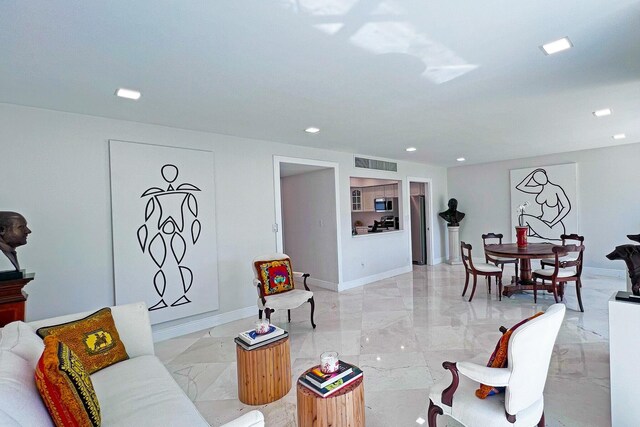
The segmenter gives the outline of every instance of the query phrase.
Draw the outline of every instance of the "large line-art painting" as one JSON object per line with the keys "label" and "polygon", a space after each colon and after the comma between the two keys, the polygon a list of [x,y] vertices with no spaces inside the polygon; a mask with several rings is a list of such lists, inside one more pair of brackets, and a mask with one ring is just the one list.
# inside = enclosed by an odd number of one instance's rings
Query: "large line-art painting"
{"label": "large line-art painting", "polygon": [[523,217],[523,223],[529,227],[528,236],[528,242],[540,242],[559,243],[561,234],[578,233],[577,192],[577,169],[575,163],[567,164],[510,170],[512,230],[512,241],[516,242],[515,226],[519,224],[517,212],[518,207],[529,201]]}
{"label": "large line-art painting", "polygon": [[116,304],[144,301],[149,307],[151,322],[154,324],[218,309],[218,291],[214,201],[214,163],[213,152],[110,140],[110,151],[114,269]]}

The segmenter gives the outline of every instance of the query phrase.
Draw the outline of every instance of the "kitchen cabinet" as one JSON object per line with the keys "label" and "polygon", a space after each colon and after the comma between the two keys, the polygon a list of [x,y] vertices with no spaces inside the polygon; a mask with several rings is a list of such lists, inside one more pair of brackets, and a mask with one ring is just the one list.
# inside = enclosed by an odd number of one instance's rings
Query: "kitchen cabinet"
{"label": "kitchen cabinet", "polygon": [[374,206],[374,201],[378,192],[376,187],[362,187],[362,210],[369,212],[375,211]]}
{"label": "kitchen cabinet", "polygon": [[398,197],[398,184],[385,185],[364,187],[351,187],[351,208],[352,212],[375,212],[375,198],[385,198],[389,199]]}
{"label": "kitchen cabinet", "polygon": [[352,187],[351,190],[351,204],[352,208],[351,210],[356,212],[364,210],[362,208],[362,189]]}

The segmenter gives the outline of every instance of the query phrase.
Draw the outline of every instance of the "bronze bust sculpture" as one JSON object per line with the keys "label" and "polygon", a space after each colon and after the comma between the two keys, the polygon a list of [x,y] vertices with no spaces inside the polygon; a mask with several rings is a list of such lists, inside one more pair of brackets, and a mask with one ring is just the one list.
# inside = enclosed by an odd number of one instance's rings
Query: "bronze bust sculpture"
{"label": "bronze bust sculpture", "polygon": [[465,213],[457,211],[457,207],[458,203],[455,198],[451,198],[448,202],[448,210],[439,213],[439,216],[446,221],[448,226],[459,226],[459,222],[465,217]]}
{"label": "bronze bust sculpture", "polygon": [[19,263],[17,258],[16,247],[27,244],[27,237],[31,232],[27,225],[26,219],[19,213],[8,211],[0,211],[0,248],[5,256],[10,260],[16,271],[20,270]]}

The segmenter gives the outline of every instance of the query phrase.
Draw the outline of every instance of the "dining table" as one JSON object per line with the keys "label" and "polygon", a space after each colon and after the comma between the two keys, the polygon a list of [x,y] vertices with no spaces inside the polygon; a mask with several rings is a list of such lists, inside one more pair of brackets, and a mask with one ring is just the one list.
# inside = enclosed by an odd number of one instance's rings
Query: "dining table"
{"label": "dining table", "polygon": [[[490,256],[496,257],[518,259],[520,272],[519,279],[517,283],[514,275],[510,284],[503,287],[503,295],[508,297],[516,293],[533,290],[533,283],[532,275],[531,260],[549,258],[554,258],[554,253],[552,248],[560,246],[549,243],[530,243],[523,247],[519,247],[514,243],[509,243],[505,244],[487,244],[484,248],[486,254]],[[551,284],[546,284],[538,283],[536,289],[541,290],[553,291]],[[566,253],[559,253],[559,256],[564,256]]]}

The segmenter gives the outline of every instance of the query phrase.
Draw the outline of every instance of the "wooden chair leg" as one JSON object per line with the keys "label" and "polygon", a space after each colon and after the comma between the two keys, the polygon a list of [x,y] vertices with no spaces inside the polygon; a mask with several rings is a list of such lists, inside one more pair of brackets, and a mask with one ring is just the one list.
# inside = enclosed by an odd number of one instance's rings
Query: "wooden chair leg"
{"label": "wooden chair leg", "polygon": [[469,272],[465,270],[466,277],[465,282],[464,288],[462,294],[462,296],[464,296],[467,290],[469,282]]}
{"label": "wooden chair leg", "polygon": [[290,324],[291,320],[291,313],[290,309],[287,310],[288,314],[288,321]]}
{"label": "wooden chair leg", "polygon": [[268,320],[270,324],[270,317],[272,312],[274,311],[276,311],[269,308],[265,308],[264,312],[265,311],[267,322]]}
{"label": "wooden chair leg", "polygon": [[428,410],[428,426],[431,427],[437,427],[436,420],[438,415],[442,415],[443,414],[443,410],[439,406],[435,405],[431,399],[430,398],[430,402]]}
{"label": "wooden chair leg", "polygon": [[469,302],[471,302],[476,290],[477,280],[477,274],[474,273],[473,276],[473,285],[471,293],[469,300]]}
{"label": "wooden chair leg", "polygon": [[544,411],[541,416],[541,418],[537,425],[537,427],[545,427],[545,420]]}
{"label": "wooden chair leg", "polygon": [[260,320],[262,319],[263,315],[263,310],[260,310],[259,308],[259,313],[258,315]]}
{"label": "wooden chair leg", "polygon": [[581,313],[582,312],[584,312],[584,310],[582,301],[581,296],[581,285],[582,287],[581,281],[579,278],[576,282],[576,287],[577,297]]}
{"label": "wooden chair leg", "polygon": [[314,313],[315,307],[314,298],[312,297],[308,300],[310,303],[311,307],[311,311],[310,315],[311,323],[314,330],[316,328],[316,324],[314,322]]}
{"label": "wooden chair leg", "polygon": [[486,276],[486,277],[488,284],[488,294],[491,295],[491,277],[493,276]]}
{"label": "wooden chair leg", "polygon": [[535,277],[533,280],[533,287],[534,299],[534,303],[538,304],[537,303],[537,280]]}
{"label": "wooden chair leg", "polygon": [[501,301],[502,297],[503,286],[502,279],[502,273],[501,275],[497,277],[498,285],[499,301]]}
{"label": "wooden chair leg", "polygon": [[557,303],[559,302],[558,297],[557,286],[559,285],[555,282],[557,281],[552,281],[552,290],[554,297],[555,302]]}
{"label": "wooden chair leg", "polygon": [[517,284],[519,279],[518,272],[518,262],[516,262],[515,265],[515,272],[516,284]]}

